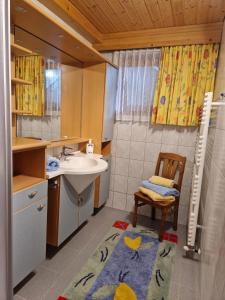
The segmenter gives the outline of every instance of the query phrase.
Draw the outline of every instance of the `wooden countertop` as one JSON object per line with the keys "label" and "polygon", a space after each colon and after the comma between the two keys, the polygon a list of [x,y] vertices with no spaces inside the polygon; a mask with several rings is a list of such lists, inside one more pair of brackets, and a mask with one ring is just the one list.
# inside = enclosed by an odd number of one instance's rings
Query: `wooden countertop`
{"label": "wooden countertop", "polygon": [[50,148],[59,147],[67,145],[77,144],[86,143],[88,142],[88,139],[87,138],[75,137],[70,137],[68,138],[64,138],[57,140],[49,142],[51,143],[46,147]]}
{"label": "wooden countertop", "polygon": [[12,150],[15,151],[19,151],[31,149],[36,148],[46,147],[49,143],[48,141],[32,139],[30,138],[17,137],[12,139]]}
{"label": "wooden countertop", "polygon": [[45,179],[41,178],[34,177],[23,175],[13,176],[13,192],[17,192],[19,191],[40,183],[46,181]]}

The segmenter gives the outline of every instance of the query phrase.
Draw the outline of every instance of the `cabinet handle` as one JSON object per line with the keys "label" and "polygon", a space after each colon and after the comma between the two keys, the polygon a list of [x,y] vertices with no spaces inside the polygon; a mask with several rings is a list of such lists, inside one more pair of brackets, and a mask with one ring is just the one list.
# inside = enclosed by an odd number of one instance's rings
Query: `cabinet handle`
{"label": "cabinet handle", "polygon": [[31,200],[38,192],[39,191],[35,191],[29,194],[28,195],[28,196]]}
{"label": "cabinet handle", "polygon": [[45,205],[41,204],[37,207],[37,209],[38,211],[42,211],[44,209]]}

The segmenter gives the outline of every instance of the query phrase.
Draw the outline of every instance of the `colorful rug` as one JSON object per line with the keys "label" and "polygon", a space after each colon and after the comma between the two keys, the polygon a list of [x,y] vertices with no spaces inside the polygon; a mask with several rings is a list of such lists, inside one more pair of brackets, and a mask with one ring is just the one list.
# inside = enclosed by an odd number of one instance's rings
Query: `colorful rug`
{"label": "colorful rug", "polygon": [[59,300],[132,300],[164,300],[168,299],[168,295],[171,273],[171,269],[174,259],[177,239],[176,235],[165,233],[163,242],[158,242],[158,235],[145,227],[138,226],[134,228],[126,222],[117,221],[91,257],[81,271],[58,299]]}

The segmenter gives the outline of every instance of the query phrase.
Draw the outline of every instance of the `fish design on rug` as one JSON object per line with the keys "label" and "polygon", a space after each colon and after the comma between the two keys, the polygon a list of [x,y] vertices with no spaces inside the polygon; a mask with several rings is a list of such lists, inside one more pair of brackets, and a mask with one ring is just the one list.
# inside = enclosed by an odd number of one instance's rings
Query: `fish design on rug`
{"label": "fish design on rug", "polygon": [[93,300],[98,300],[103,299],[114,294],[113,300],[122,300],[120,299],[127,300],[137,300],[137,298],[136,294],[133,290],[128,284],[124,282],[121,282],[117,285],[106,285],[98,289],[92,296]]}
{"label": "fish design on rug", "polygon": [[124,243],[127,247],[133,251],[134,251],[134,253],[131,258],[133,261],[133,259],[137,259],[139,258],[139,254],[138,250],[142,250],[149,249],[153,246],[153,244],[152,242],[146,243],[142,243],[142,238],[143,237],[139,236],[133,239],[127,236],[125,236],[124,239]]}

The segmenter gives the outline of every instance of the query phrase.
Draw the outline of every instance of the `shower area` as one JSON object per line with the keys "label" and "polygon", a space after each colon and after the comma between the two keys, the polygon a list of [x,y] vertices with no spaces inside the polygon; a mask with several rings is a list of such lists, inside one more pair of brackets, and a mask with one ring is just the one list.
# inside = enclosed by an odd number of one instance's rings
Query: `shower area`
{"label": "shower area", "polygon": [[[202,225],[200,241],[201,256],[200,263],[200,299],[209,300],[215,299],[220,300],[225,299],[225,213],[225,106],[221,105],[211,111],[211,118],[208,135],[201,193],[199,224]],[[216,83],[213,100],[216,101],[221,101],[221,93],[225,93],[225,29],[224,27],[221,45],[219,60],[219,66],[217,72]]]}

